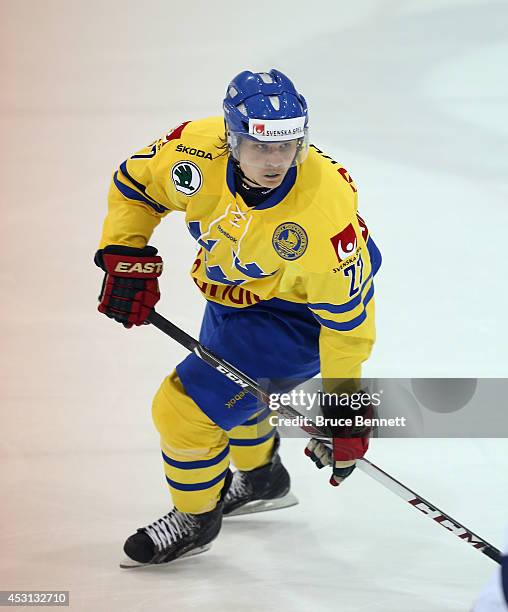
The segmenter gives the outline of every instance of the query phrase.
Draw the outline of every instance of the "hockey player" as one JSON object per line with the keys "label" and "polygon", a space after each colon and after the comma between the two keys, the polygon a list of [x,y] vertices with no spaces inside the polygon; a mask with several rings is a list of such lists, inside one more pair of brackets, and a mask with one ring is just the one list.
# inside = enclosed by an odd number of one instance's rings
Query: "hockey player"
{"label": "hockey player", "polygon": [[[162,259],[150,242],[154,229],[170,211],[184,211],[188,228],[200,248],[191,270],[192,279],[207,301],[199,341],[252,378],[309,380],[320,371],[325,378],[357,379],[375,340],[373,278],[380,264],[380,254],[357,210],[357,189],[346,169],[309,143],[307,104],[289,79],[276,69],[266,73],[241,72],[229,83],[224,101],[224,116],[185,122],[123,162],[114,174],[109,195],[109,208],[95,261],[105,272],[98,310],[127,327],[142,325],[159,299],[158,278],[162,271]],[[169,513],[129,537],[124,546],[129,565],[161,563],[206,550],[221,528],[222,515],[290,505],[297,502],[290,492],[290,478],[278,455],[279,437],[269,420],[270,411],[192,353],[164,380],[153,401],[153,420],[160,434],[164,469],[174,506]],[[306,452],[318,465],[333,464],[333,485],[348,476],[367,448],[367,436],[334,440],[333,451],[312,440]],[[229,469],[230,456],[237,469],[233,477]],[[167,249],[170,265],[176,255]]]}

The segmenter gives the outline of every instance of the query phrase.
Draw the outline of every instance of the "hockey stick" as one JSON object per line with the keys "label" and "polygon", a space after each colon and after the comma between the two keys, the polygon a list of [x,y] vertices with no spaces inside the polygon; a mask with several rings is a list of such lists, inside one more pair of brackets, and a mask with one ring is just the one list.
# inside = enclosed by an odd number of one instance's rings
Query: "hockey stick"
{"label": "hockey stick", "polygon": [[[364,458],[357,460],[357,467],[368,475],[440,525],[496,562],[501,564],[501,554],[499,550],[451,517],[368,460]],[[265,405],[269,405],[269,396],[257,383],[239,370],[207,349],[191,336],[176,326],[153,309],[147,319],[153,325],[225,376],[234,382],[243,389],[249,392]],[[308,425],[301,425],[301,429],[311,436],[329,444],[331,439],[326,436],[324,431],[313,424]],[[275,411],[283,416],[294,417],[300,417],[300,413],[290,406],[282,405]]]}

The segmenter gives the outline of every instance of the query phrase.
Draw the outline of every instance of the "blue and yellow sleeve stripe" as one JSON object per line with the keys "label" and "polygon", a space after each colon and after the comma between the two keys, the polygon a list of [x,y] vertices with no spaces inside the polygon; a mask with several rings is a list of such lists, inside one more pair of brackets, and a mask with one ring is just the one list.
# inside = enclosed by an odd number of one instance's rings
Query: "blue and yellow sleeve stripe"
{"label": "blue and yellow sleeve stripe", "polygon": [[367,306],[374,296],[374,285],[371,273],[363,284],[357,295],[349,301],[339,304],[325,302],[313,303],[308,303],[309,308],[319,323],[324,326],[337,331],[350,331],[361,325],[367,319]]}
{"label": "blue and yellow sleeve stripe", "polygon": [[119,169],[115,172],[113,179],[115,186],[118,190],[125,198],[141,202],[147,205],[159,214],[162,214],[169,210],[169,209],[158,202],[147,193],[146,186],[135,179],[127,169],[127,160],[121,163]]}

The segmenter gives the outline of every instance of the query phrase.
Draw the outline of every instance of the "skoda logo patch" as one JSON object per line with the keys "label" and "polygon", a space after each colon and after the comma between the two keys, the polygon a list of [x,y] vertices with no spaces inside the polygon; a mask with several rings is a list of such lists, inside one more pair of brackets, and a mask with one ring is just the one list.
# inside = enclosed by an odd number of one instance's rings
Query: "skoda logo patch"
{"label": "skoda logo patch", "polygon": [[304,229],[297,223],[287,222],[280,225],[275,229],[272,240],[273,247],[280,257],[287,260],[294,260],[303,255],[307,248],[308,244],[308,238]]}
{"label": "skoda logo patch", "polygon": [[179,161],[171,168],[171,178],[177,190],[178,191],[188,196],[195,195],[201,187],[203,181],[201,172],[197,165],[189,161]]}

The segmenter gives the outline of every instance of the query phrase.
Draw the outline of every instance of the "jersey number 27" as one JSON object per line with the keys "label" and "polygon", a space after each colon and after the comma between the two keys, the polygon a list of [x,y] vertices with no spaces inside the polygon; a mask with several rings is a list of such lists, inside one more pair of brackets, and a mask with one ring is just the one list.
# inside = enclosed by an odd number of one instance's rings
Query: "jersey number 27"
{"label": "jersey number 27", "polygon": [[362,281],[363,275],[363,260],[360,254],[356,262],[346,267],[343,271],[344,275],[350,279],[349,297],[353,297],[357,294],[360,289]]}

